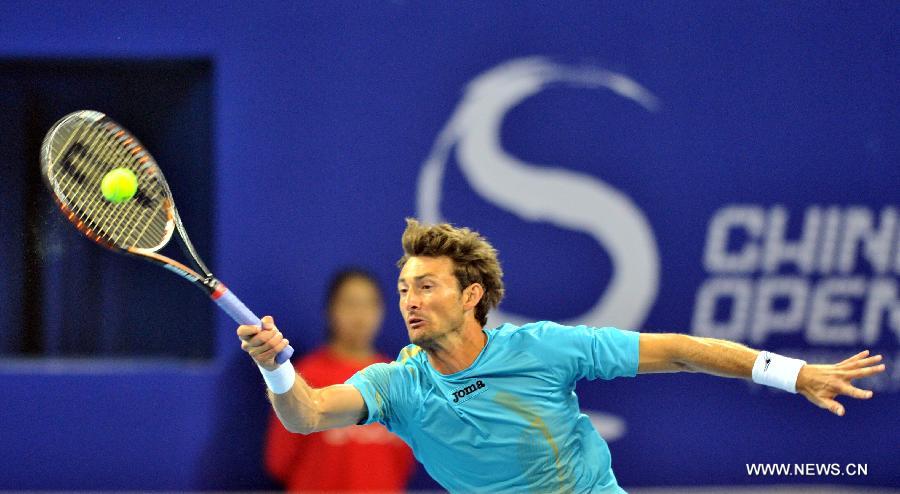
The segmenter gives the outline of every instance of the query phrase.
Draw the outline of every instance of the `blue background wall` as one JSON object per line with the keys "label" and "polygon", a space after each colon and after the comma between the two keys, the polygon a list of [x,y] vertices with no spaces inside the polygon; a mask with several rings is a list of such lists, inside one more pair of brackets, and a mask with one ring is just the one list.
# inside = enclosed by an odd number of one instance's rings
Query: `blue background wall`
{"label": "blue background wall", "polygon": [[[859,207],[887,225],[898,207],[900,104],[899,9],[894,2],[787,4],[644,3],[594,4],[446,3],[291,4],[258,2],[227,6],[203,2],[84,2],[4,3],[0,8],[0,57],[138,59],[209,57],[213,65],[213,122],[214,210],[211,267],[255,312],[273,315],[292,341],[307,349],[322,341],[321,298],[328,275],[340,265],[367,263],[391,291],[404,217],[423,213],[417,204],[422,166],[473,80],[509,60],[538,56],[564,67],[598,67],[624,75],[652,93],[657,103],[650,111],[610,90],[551,83],[504,114],[500,138],[505,151],[526,161],[600,180],[624,194],[649,222],[659,259],[659,288],[635,329],[697,333],[697,293],[714,274],[703,266],[710,220],[730,205],[783,206],[789,215],[788,235],[799,236],[803,216],[812,206]],[[238,348],[231,322],[217,315],[214,359],[206,361],[53,362],[7,359],[0,370],[0,455],[7,463],[0,476],[1,489],[271,489],[258,463],[267,410],[258,373]],[[848,404],[846,417],[834,418],[796,396],[765,391],[748,384],[695,375],[652,376],[578,386],[583,406],[621,417],[628,426],[624,436],[611,442],[614,469],[623,485],[826,482],[900,487],[899,378],[892,366],[887,377],[868,384],[879,390],[873,402]],[[533,319],[570,319],[584,313],[605,291],[618,262],[587,233],[504,207],[474,186],[455,153],[445,162],[440,209],[445,219],[478,228],[498,246],[508,276],[505,311]],[[900,334],[899,303],[888,303],[874,339],[835,344],[810,333],[807,315],[793,328],[748,344],[834,360],[867,345],[895,362]],[[743,468],[748,462],[867,463],[868,476],[852,478],[753,478]],[[886,241],[897,264],[883,271],[861,252],[844,276],[896,285],[900,271],[897,228]],[[814,287],[831,274],[784,268],[735,274],[754,286],[766,276],[790,276]],[[392,355],[407,341],[400,316],[392,310],[378,345]],[[146,327],[182,324],[163,311],[146,318]],[[860,324],[869,295],[857,300],[846,320]],[[193,290],[162,271],[148,272],[178,290]],[[3,125],[3,140],[17,140],[16,125]],[[176,198],[192,181],[185,178],[171,184]],[[17,255],[11,242],[1,244],[5,256]],[[790,304],[775,300],[773,310],[789,310]],[[22,214],[4,203],[3,215]],[[716,313],[727,319],[728,304]]]}

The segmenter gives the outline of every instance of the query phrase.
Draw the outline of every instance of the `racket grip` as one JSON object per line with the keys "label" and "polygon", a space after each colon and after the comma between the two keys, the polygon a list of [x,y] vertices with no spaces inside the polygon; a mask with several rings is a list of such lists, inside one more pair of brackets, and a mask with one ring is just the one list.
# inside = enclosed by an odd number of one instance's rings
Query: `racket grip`
{"label": "racket grip", "polygon": [[[239,299],[220,282],[215,291],[211,296],[218,306],[224,310],[236,323],[243,325],[252,325],[261,326],[261,320]],[[292,347],[289,345],[276,355],[275,359],[276,363],[281,364],[288,360],[294,352]]]}

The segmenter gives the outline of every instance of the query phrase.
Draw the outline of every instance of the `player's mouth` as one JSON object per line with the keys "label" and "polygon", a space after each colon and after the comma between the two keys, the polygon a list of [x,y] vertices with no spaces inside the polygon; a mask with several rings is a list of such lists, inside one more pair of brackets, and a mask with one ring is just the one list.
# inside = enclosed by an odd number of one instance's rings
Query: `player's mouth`
{"label": "player's mouth", "polygon": [[407,321],[409,329],[417,329],[423,326],[426,322],[425,320],[419,317],[409,317]]}

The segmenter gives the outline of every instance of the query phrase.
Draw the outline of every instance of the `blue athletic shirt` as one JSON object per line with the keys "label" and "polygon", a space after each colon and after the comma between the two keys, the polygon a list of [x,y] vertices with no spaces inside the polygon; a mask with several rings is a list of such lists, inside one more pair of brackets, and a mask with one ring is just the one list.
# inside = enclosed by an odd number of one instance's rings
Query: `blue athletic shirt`
{"label": "blue athletic shirt", "polygon": [[432,368],[424,351],[414,344],[403,348],[395,362],[374,364],[360,371],[346,381],[360,391],[369,410],[365,423],[380,422],[404,440],[432,477],[450,492],[622,492],[612,471],[609,447],[580,410],[574,384],[580,379],[632,377],[638,373],[639,333],[615,328],[567,327],[546,320],[517,327],[509,323],[487,331],[487,344],[469,368],[446,376]]}

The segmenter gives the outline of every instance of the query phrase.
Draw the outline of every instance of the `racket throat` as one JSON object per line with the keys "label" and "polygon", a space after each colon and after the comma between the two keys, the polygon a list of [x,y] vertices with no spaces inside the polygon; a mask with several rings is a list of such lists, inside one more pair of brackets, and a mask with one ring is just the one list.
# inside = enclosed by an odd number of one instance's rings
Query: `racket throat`
{"label": "racket throat", "polygon": [[175,226],[179,234],[178,242],[185,255],[191,258],[200,271],[204,276],[203,280],[204,284],[208,281],[213,282],[217,282],[208,268],[198,254],[189,237],[184,227],[178,211],[173,207],[173,213]]}
{"label": "racket throat", "polygon": [[216,278],[210,274],[204,278],[198,280],[195,284],[206,292],[208,296],[215,300],[223,293],[228,290],[223,283],[222,283]]}

